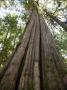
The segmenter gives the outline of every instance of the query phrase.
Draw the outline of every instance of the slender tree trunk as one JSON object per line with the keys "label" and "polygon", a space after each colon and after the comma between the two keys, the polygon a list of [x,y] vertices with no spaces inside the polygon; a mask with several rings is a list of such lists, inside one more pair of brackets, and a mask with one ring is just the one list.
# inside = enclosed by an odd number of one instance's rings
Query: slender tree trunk
{"label": "slender tree trunk", "polygon": [[31,17],[31,18],[26,28],[26,30],[22,39],[21,38],[21,43],[19,45],[17,49],[14,53],[10,61],[10,62],[7,67],[3,73],[3,77],[1,74],[0,89],[1,90],[65,90],[65,88],[63,80],[63,76],[65,75],[63,58],[62,57],[56,48],[53,38],[47,26],[42,17],[41,15],[40,17],[36,11],[33,11]]}
{"label": "slender tree trunk", "polygon": [[52,13],[49,13],[46,9],[45,11],[47,16],[49,16],[52,20],[56,22],[66,31],[67,31],[67,24],[66,24],[58,19],[56,16],[52,15]]}

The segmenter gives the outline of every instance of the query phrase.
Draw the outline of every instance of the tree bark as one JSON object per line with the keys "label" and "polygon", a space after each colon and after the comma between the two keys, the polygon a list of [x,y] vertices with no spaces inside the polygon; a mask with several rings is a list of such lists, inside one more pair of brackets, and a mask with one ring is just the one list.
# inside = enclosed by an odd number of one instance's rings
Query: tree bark
{"label": "tree bark", "polygon": [[41,65],[41,70],[42,68],[41,73],[42,75],[41,76],[43,83],[42,87],[43,89],[43,90],[47,89],[45,90],[64,90],[64,86],[62,81],[64,81],[62,79],[64,72],[63,73],[64,69],[63,71],[64,67],[64,63],[62,57],[61,59],[62,55],[61,57],[59,53],[57,50],[52,36],[46,24],[43,19],[42,17],[40,21],[41,29],[41,62],[42,60]]}
{"label": "tree bark", "polygon": [[65,86],[63,80],[63,78],[65,74],[63,58],[62,57],[58,51],[55,45],[52,35],[42,17],[42,16],[39,15],[37,11],[33,11],[31,17],[31,18],[26,28],[26,30],[22,39],[21,38],[21,43],[19,45],[17,49],[14,53],[10,61],[10,62],[7,67],[6,70],[1,78],[0,85],[0,90],[65,90]]}

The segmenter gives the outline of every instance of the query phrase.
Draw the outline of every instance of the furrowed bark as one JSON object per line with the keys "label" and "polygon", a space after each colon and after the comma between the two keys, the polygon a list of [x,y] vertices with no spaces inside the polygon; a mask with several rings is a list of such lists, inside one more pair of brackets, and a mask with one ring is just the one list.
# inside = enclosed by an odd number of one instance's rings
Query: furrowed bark
{"label": "furrowed bark", "polygon": [[[13,58],[9,66],[9,67],[6,72],[0,84],[0,89],[3,90],[10,90],[8,89],[13,90],[15,90],[15,86],[17,77],[20,64],[22,59],[25,52],[25,49],[28,43],[30,37],[31,31],[31,29],[33,25],[33,21],[31,18],[29,25],[28,24],[27,29],[24,36],[22,42],[21,40],[22,43],[19,47],[16,53],[15,53]],[[7,83],[6,84],[6,82],[7,82]]]}
{"label": "furrowed bark", "polygon": [[40,28],[39,17],[37,13],[36,16],[36,30],[35,37],[34,50],[34,90],[40,90],[40,76],[39,63],[39,57],[40,59],[39,54],[40,56],[39,52],[40,54],[39,50],[40,51],[39,47],[40,39]]}
{"label": "furrowed bark", "polygon": [[27,23],[26,22],[26,26],[23,33],[21,34],[20,39],[15,49],[12,54],[13,55],[10,55],[8,59],[9,59],[6,66],[0,71],[0,81],[1,81],[6,71],[9,66],[12,59],[14,55],[21,43],[21,39],[22,40],[26,30],[31,18],[32,14],[31,12],[30,15],[30,16]]}
{"label": "furrowed bark", "polygon": [[61,63],[58,65],[56,67],[56,64],[58,64],[59,60],[58,54],[55,58],[54,52],[56,54],[57,54],[55,50],[55,47],[53,39],[51,34],[47,27],[45,22],[44,21],[42,17],[40,21],[41,27],[41,54],[42,66],[41,64],[42,68],[42,72],[43,76],[41,75],[42,76],[43,84],[42,88],[45,90],[45,89],[50,90],[60,90],[58,89],[64,90],[64,89],[63,83],[58,72],[58,68],[59,69],[61,70],[61,66],[60,68],[61,64]]}
{"label": "furrowed bark", "polygon": [[[29,45],[29,49],[28,49],[28,52],[27,52],[26,59],[25,59],[25,66],[24,66],[24,70],[22,71],[22,74],[20,79],[19,90],[25,89],[24,90],[30,90],[33,89],[33,90],[40,90],[40,78],[39,78],[39,49],[38,48],[39,48],[39,24],[37,25],[37,21],[39,23],[39,20],[37,14],[34,12],[35,13],[34,16],[36,21],[35,21],[36,22],[35,25],[33,26],[34,28],[33,30],[36,30],[36,32],[35,32],[35,38],[33,37],[33,39],[35,44],[34,44],[34,47],[33,47],[33,41],[32,44]],[[34,55],[33,58],[31,58],[32,57],[31,55],[32,55],[32,53],[33,51],[32,51],[32,47],[33,47],[33,50],[34,50]],[[34,71],[31,70],[31,67]],[[31,70],[31,73],[30,73],[30,70]],[[30,75],[31,75],[31,78],[30,78]],[[29,52],[31,52],[31,54]],[[33,64],[35,65],[33,66]],[[34,74],[33,76],[32,74]],[[32,40],[32,37],[31,40]],[[34,34],[32,36],[33,36]],[[32,66],[31,65],[32,64]],[[33,68],[33,67],[35,67]],[[31,33],[32,34],[32,33]],[[31,45],[32,45],[32,46]],[[36,47],[36,48],[35,48]],[[33,67],[32,66],[33,66]],[[35,71],[35,72],[34,72]]]}
{"label": "furrowed bark", "polygon": [[[32,28],[32,30],[30,39],[29,43],[26,57],[25,62],[25,63],[21,76],[20,80],[19,89],[17,90],[23,90],[21,89],[27,90],[31,90],[29,88],[29,84],[30,70],[31,68],[30,67],[32,58],[32,54],[33,44],[35,32],[35,26],[36,24],[34,20],[33,30]],[[35,16],[34,15],[36,14],[33,14],[33,19],[36,19],[34,18]]]}
{"label": "furrowed bark", "polygon": [[[47,26],[42,16],[39,16],[38,12],[33,10],[32,13],[30,21],[27,26],[26,29],[25,33],[24,33],[23,37],[20,41],[20,43],[13,55],[7,68],[6,69],[6,70],[3,75],[0,83],[0,90],[64,90],[66,89],[64,85],[63,80],[63,78],[66,86],[67,80],[67,76],[65,76],[64,65],[63,59],[59,52],[58,51],[55,45],[52,35]],[[65,80],[66,78],[66,82]]]}

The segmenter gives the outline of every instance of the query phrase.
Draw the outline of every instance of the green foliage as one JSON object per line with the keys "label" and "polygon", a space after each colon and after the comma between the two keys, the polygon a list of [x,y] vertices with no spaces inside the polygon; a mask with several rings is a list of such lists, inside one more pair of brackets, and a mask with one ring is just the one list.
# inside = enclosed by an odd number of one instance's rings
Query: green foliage
{"label": "green foliage", "polygon": [[[23,27],[19,26],[21,27],[18,27],[18,22],[17,20],[18,16],[16,15],[12,15],[12,17],[9,13],[4,19],[0,19],[0,65],[2,68],[4,64],[5,65],[7,63],[9,55],[10,55],[16,46],[18,41],[19,41],[19,38],[21,34],[23,31]],[[58,47],[61,52],[62,50],[62,53],[67,53],[67,35],[66,31],[65,33],[61,31],[59,35],[58,33],[55,38],[56,42],[56,44]],[[38,0],[20,0],[18,1],[22,1],[23,4],[26,10],[27,10],[31,9],[38,10],[39,5],[38,4]],[[62,4],[63,4],[63,8],[67,5],[65,4],[64,6],[63,2],[64,3],[66,2],[67,4],[67,0],[51,0],[51,2],[54,1],[54,5],[57,4],[56,9],[54,10],[52,10],[55,16],[58,16],[58,13],[61,11],[58,11],[60,7],[61,10]],[[27,22],[29,16],[28,14],[30,13],[25,12],[23,16],[21,16],[22,20]],[[54,20],[50,18],[49,19],[48,21],[55,27],[56,26],[58,27],[56,22],[54,22]],[[6,0],[4,0],[0,0],[0,5],[3,4],[6,6],[7,6],[7,5]],[[46,8],[45,5],[47,6],[46,4],[46,0],[44,0],[44,4],[45,4],[41,10],[44,8]],[[7,0],[8,1],[9,1],[9,3],[15,2],[14,1],[14,0]],[[46,9],[47,10],[49,11],[50,10]],[[65,8],[64,10],[66,10]],[[48,20],[48,17],[47,18]],[[54,28],[53,29],[54,31]]]}
{"label": "green foliage", "polygon": [[56,44],[61,52],[64,54],[66,54],[67,52],[67,33],[62,31],[61,30],[59,35],[58,33],[55,38],[56,42]]}
{"label": "green foliage", "polygon": [[[5,17],[5,21],[4,19],[6,26],[8,24],[11,29],[12,28],[16,28],[17,26],[17,20],[16,20],[18,16],[14,15],[16,16],[12,16],[9,14]],[[9,22],[10,23],[8,23],[8,22]]]}
{"label": "green foliage", "polygon": [[4,5],[5,8],[11,5],[13,5],[15,0],[0,0],[0,7],[3,7]]}
{"label": "green foliage", "polygon": [[27,9],[31,9],[34,10],[32,9],[36,10],[39,8],[37,8],[38,4],[37,1],[33,0],[25,0],[23,3],[25,8]]}
{"label": "green foliage", "polygon": [[7,63],[9,55],[10,55],[16,46],[19,40],[19,38],[22,32],[23,32],[23,28],[20,27],[22,26],[18,27],[17,24],[18,24],[17,17],[16,15],[12,16],[9,14],[3,19],[1,19],[0,24],[0,67],[2,67]]}

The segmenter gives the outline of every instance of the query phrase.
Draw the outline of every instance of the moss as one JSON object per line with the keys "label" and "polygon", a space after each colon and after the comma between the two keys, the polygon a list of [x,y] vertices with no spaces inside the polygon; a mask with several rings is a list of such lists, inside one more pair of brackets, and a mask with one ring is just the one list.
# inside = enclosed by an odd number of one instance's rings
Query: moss
{"label": "moss", "polygon": [[34,90],[34,84],[32,80],[29,82],[29,90]]}

